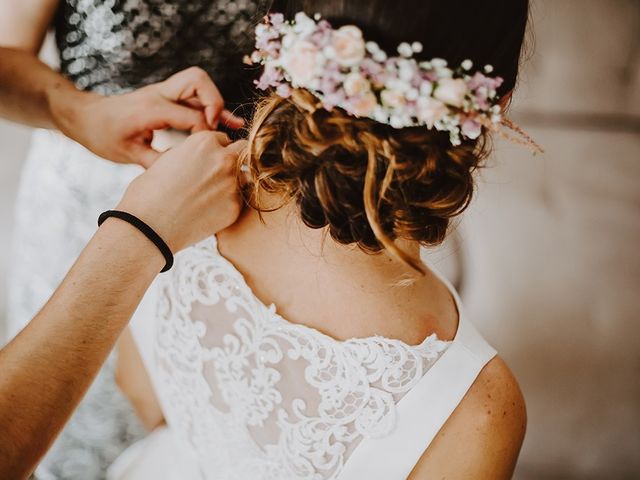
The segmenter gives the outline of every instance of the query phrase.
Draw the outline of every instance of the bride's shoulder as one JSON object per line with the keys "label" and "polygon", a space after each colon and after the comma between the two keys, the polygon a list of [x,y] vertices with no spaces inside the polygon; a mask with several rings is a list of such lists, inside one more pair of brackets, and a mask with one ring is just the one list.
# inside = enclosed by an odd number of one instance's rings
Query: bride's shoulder
{"label": "bride's shoulder", "polygon": [[483,369],[460,405],[463,414],[470,415],[473,419],[474,426],[484,433],[491,433],[509,436],[513,440],[524,436],[527,418],[525,401],[519,385],[512,371],[501,357],[495,356]]}
{"label": "bride's shoulder", "polygon": [[461,402],[422,456],[409,478],[413,480],[445,477],[449,479],[476,478],[506,479],[511,478],[525,434],[527,419],[525,402],[517,381],[506,363],[499,357],[494,357],[483,369]]}

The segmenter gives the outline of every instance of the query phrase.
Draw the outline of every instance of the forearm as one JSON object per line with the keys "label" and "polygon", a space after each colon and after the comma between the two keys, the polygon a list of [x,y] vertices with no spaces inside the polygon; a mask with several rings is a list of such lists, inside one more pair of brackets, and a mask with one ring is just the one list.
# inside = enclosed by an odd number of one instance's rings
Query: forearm
{"label": "forearm", "polygon": [[129,224],[111,218],[98,231],[49,302],[24,330],[0,353],[0,478],[20,478],[29,474],[69,417],[93,380],[140,301],[146,290],[163,265],[164,260],[155,246]]}
{"label": "forearm", "polygon": [[0,47],[0,116],[9,120],[34,127],[49,128],[60,128],[63,118],[73,116],[73,108],[88,94],[80,91],[71,82],[39,60],[33,53],[24,50]]}
{"label": "forearm", "polygon": [[[139,231],[124,221],[109,218],[98,231],[47,304],[18,336],[0,352],[0,478],[24,478],[30,473],[78,404],[153,280],[166,262],[160,250]],[[202,132],[190,137],[158,158],[149,169],[130,184],[118,207],[146,220],[175,253],[231,225],[238,218],[241,208],[236,175],[238,156],[245,147],[243,141],[231,145],[224,133]]]}

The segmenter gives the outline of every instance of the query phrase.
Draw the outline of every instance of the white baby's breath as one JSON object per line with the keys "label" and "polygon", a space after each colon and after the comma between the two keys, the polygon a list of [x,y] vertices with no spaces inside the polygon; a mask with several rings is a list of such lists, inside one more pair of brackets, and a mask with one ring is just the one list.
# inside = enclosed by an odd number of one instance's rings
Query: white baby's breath
{"label": "white baby's breath", "polygon": [[413,55],[413,50],[410,44],[405,42],[403,42],[398,46],[397,50],[398,52],[402,57],[409,58]]}
{"label": "white baby's breath", "polygon": [[431,66],[436,69],[441,69],[446,68],[448,64],[447,61],[441,58],[435,58],[430,61]]}
{"label": "white baby's breath", "polygon": [[354,116],[369,118],[396,128],[402,128],[422,125],[428,128],[448,133],[452,145],[460,144],[463,139],[478,139],[485,124],[490,121],[498,124],[502,119],[496,91],[503,80],[487,77],[493,67],[486,65],[482,72],[472,72],[473,62],[468,58],[458,67],[449,67],[447,61],[441,58],[418,62],[413,56],[424,51],[421,42],[403,42],[398,47],[398,56],[388,57],[376,42],[365,40],[358,26],[348,25],[334,29],[317,14],[311,18],[300,11],[293,22],[282,22],[282,15],[256,27],[256,51],[247,59],[255,64],[264,64],[264,72],[258,83],[260,89],[275,87],[277,94],[287,98],[291,93],[291,88],[303,88],[313,93],[328,111],[337,106]]}

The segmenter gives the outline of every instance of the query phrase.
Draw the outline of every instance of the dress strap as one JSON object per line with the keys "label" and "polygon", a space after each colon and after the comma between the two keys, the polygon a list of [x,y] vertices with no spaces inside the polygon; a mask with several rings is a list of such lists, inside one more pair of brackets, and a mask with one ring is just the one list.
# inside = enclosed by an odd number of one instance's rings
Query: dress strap
{"label": "dress strap", "polygon": [[445,352],[427,372],[413,389],[408,392],[397,404],[396,415],[396,427],[390,434],[382,438],[365,438],[348,459],[338,478],[342,480],[395,480],[406,479],[426,449],[465,395],[485,365],[495,356],[496,352],[480,335],[470,323],[461,317],[458,331],[455,338]]}

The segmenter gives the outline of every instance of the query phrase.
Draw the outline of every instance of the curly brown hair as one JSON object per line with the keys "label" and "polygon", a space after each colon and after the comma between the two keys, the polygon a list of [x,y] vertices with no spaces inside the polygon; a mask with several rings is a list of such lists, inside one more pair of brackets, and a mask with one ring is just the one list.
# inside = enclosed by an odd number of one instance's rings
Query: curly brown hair
{"label": "curly brown hair", "polygon": [[258,106],[250,132],[248,151],[241,161],[248,167],[251,179],[246,198],[249,205],[259,211],[266,211],[260,200],[262,192],[282,195],[285,202],[295,200],[304,223],[311,228],[326,228],[336,242],[347,245],[356,244],[365,251],[375,253],[385,249],[423,274],[424,266],[414,260],[394,243],[398,239],[414,241],[426,246],[437,245],[443,241],[452,218],[464,211],[471,201],[474,190],[474,171],[480,166],[488,151],[486,133],[475,141],[467,141],[459,146],[452,146],[447,133],[420,128],[395,129],[368,119],[354,117],[337,108],[329,112],[320,107],[318,100],[306,90],[296,90],[290,98],[284,99],[274,94],[266,97]]}
{"label": "curly brown hair", "polygon": [[[272,94],[260,101],[251,126],[249,148],[242,161],[249,169],[251,181],[246,193],[247,202],[259,211],[264,211],[261,193],[272,193],[296,203],[304,223],[312,228],[325,228],[336,242],[357,245],[369,253],[385,249],[424,274],[425,267],[401,249],[398,240],[409,240],[426,246],[439,244],[445,237],[452,218],[466,209],[475,193],[474,173],[482,164],[490,148],[488,135],[485,131],[479,139],[452,147],[447,133],[421,127],[398,129],[363,118],[355,118],[338,109],[329,112],[319,107],[317,99],[308,92],[299,89],[287,100]],[[477,66],[489,64],[504,81],[497,93],[504,98],[516,85],[529,12],[529,0],[393,0],[272,0],[272,11],[283,12],[289,20],[298,12],[319,13],[336,28],[354,23],[363,31],[365,38],[375,41],[387,52],[393,52],[402,41],[418,41],[424,46],[420,59],[443,58],[454,66],[469,58]]]}

